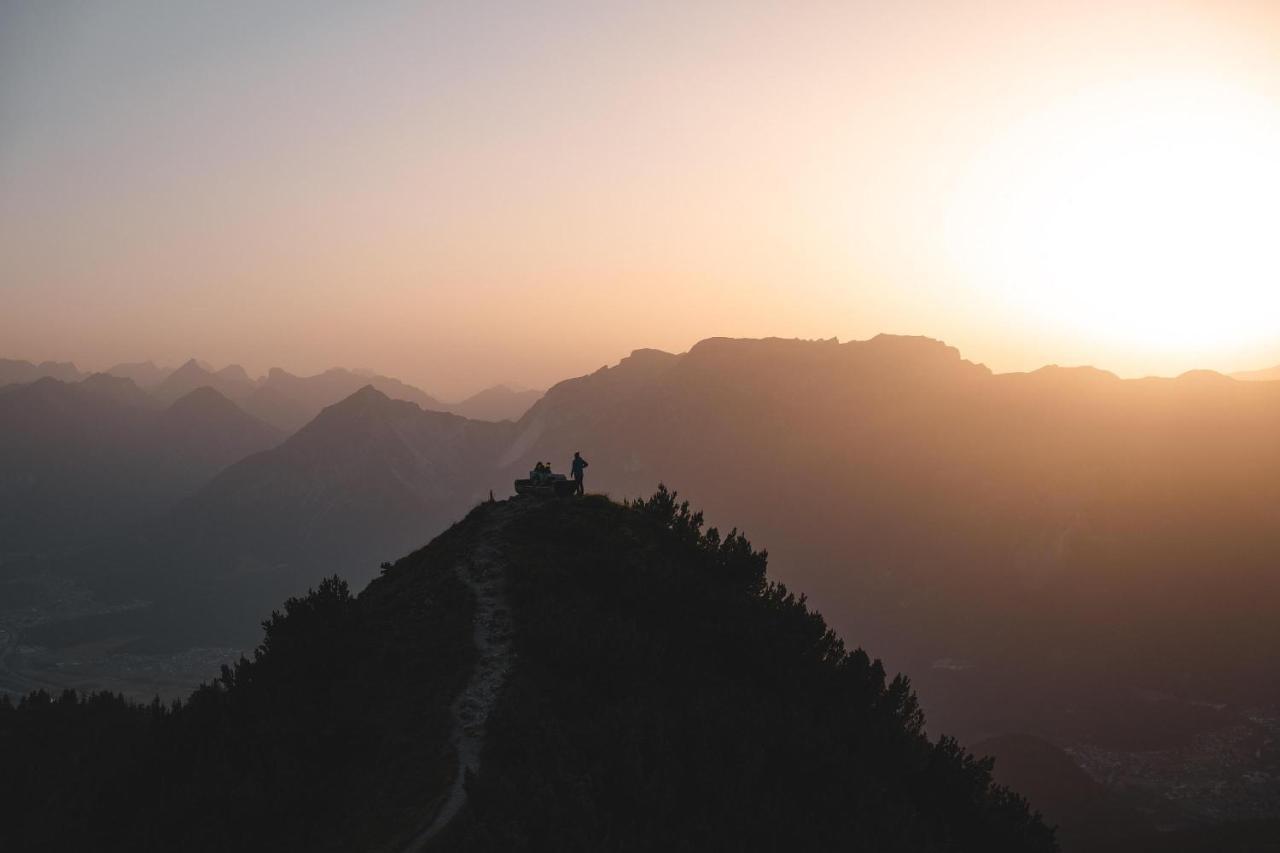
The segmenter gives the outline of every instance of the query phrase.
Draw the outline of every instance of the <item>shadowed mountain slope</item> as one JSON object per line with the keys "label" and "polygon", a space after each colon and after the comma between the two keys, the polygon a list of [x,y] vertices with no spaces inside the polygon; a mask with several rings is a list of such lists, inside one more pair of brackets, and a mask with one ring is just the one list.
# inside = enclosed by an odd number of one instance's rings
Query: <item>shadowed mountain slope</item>
{"label": "shadowed mountain slope", "polygon": [[68,384],[50,378],[0,391],[0,550],[5,554],[50,554],[162,512],[229,464],[278,442],[277,431],[251,418],[211,389],[199,389],[166,408],[129,380],[96,373],[81,382]]}
{"label": "shadowed mountain slope", "polygon": [[158,366],[150,361],[122,363],[113,366],[104,372],[114,376],[130,379],[141,388],[152,388],[158,385],[173,372],[172,368]]}
{"label": "shadowed mountain slope", "polygon": [[[158,603],[150,609],[187,628],[197,613],[218,631],[252,627],[259,604],[296,593],[334,570],[364,580],[381,560],[437,532],[491,489],[500,496],[539,459],[564,470],[574,449],[588,457],[587,489],[632,497],[662,479],[681,482],[713,520],[740,523],[771,548],[777,578],[806,591],[841,633],[859,638],[913,678],[931,713],[931,730],[974,740],[1013,731],[1100,751],[1178,752],[1221,737],[1263,738],[1268,706],[1280,701],[1280,621],[1280,386],[1197,371],[1175,379],[1124,380],[1094,368],[1054,368],[997,376],[935,340],[884,336],[863,342],[712,339],[680,355],[642,349],[613,367],[556,385],[516,423],[479,423],[397,402],[369,388],[334,406],[278,447],[243,460],[115,557],[101,550],[75,567],[113,589]],[[1260,818],[1275,817],[1265,749],[1213,768],[1225,794],[1195,807],[1211,816],[1228,795]],[[57,429],[110,433],[111,417],[72,418]],[[1161,808],[1181,808],[1165,788],[1152,787]],[[146,632],[112,624],[111,636],[140,636]]]}
{"label": "shadowed mountain slope", "polygon": [[430,850],[844,849],[858,851],[1050,851],[1053,837],[1019,798],[991,784],[989,768],[951,740],[928,741],[910,687],[860,650],[851,653],[804,603],[764,578],[766,558],[741,537],[702,531],[700,520],[663,490],[650,501],[624,507],[600,498],[544,502],[525,499],[482,505],[430,545],[390,566],[355,599],[335,580],[271,617],[258,652],[178,707],[134,707],[106,694],[82,700],[34,695],[16,708],[0,702],[0,743],[8,744],[12,770],[0,780],[0,794],[12,808],[0,838],[19,849],[399,849],[434,817],[457,773],[452,703],[475,666],[475,597],[463,581],[465,566],[481,558],[499,572],[513,629],[508,680],[496,691],[464,807],[432,841]]}
{"label": "shadowed mountain slope", "polygon": [[365,583],[381,562],[435,532],[501,483],[487,474],[494,449],[510,433],[510,425],[470,421],[451,414],[423,410],[411,402],[391,399],[370,385],[325,410],[307,426],[271,450],[245,458],[222,473],[183,504],[164,522],[163,546],[150,549],[158,555],[181,553],[189,570],[226,577],[265,572],[304,588],[326,573],[345,567],[355,583]]}
{"label": "shadowed mountain slope", "polygon": [[479,392],[457,403],[448,404],[447,410],[455,414],[472,419],[492,421],[517,420],[527,412],[529,408],[541,398],[544,392],[532,389],[516,390],[504,385],[497,385]]}
{"label": "shadowed mountain slope", "polygon": [[245,399],[255,388],[255,384],[240,366],[234,365],[216,371],[208,369],[193,358],[172,372],[152,389],[152,393],[163,402],[172,402],[201,387],[212,388],[228,399],[238,402]]}
{"label": "shadowed mountain slope", "polygon": [[193,474],[188,489],[201,485],[211,476],[229,465],[281,442],[283,436],[279,431],[250,415],[213,388],[201,387],[180,398],[163,412],[156,425],[158,446],[172,463],[184,463]]}
{"label": "shadowed mountain slope", "polygon": [[1245,381],[1280,381],[1280,366],[1271,368],[1251,371],[1245,371],[1232,374],[1232,378]]}
{"label": "shadowed mountain slope", "polygon": [[1008,734],[971,744],[975,754],[992,757],[995,762],[993,775],[997,782],[1018,791],[1035,803],[1047,822],[1058,827],[1058,837],[1064,849],[1070,851],[1098,851],[1145,850],[1155,845],[1160,835],[1150,818],[1112,796],[1105,787],[1079,768],[1066,752],[1043,739],[1028,735]]}
{"label": "shadowed mountain slope", "polygon": [[[267,572],[302,589],[330,570],[376,563],[432,532],[490,490],[501,496],[540,459],[563,470],[576,449],[589,459],[588,488],[628,497],[663,479],[680,480],[713,519],[737,518],[771,545],[779,577],[806,589],[840,630],[855,630],[917,679],[943,727],[976,736],[1014,730],[1093,738],[1130,730],[1112,688],[1162,690],[1193,701],[1268,701],[1280,638],[1272,613],[1280,606],[1280,441],[1280,387],[1198,372],[1172,380],[1123,380],[1098,369],[1053,367],[1026,374],[994,375],[937,340],[883,336],[862,342],[710,339],[680,356],[643,349],[610,368],[556,385],[516,423],[482,423],[419,408],[368,388],[327,410],[283,445],[237,464],[186,505],[169,527],[185,532],[154,554],[184,554],[182,565],[224,578]],[[1142,743],[1156,749],[1158,732],[1186,732],[1177,721],[1147,727]],[[1171,703],[1138,703],[1144,712],[1170,712]],[[158,556],[125,561],[133,565],[163,563]]]}
{"label": "shadowed mountain slope", "polygon": [[[1073,735],[1098,735],[1104,725],[1087,703],[1110,704],[1107,686],[1125,682],[1201,700],[1270,700],[1280,635],[1272,614],[1280,603],[1280,385],[1235,382],[1218,374],[1194,373],[1175,380],[1124,380],[1092,368],[1049,368],[1028,374],[994,375],[935,340],[882,336],[864,342],[711,339],[680,356],[641,350],[615,367],[554,386],[522,419],[500,462],[512,476],[539,459],[566,459],[577,449],[589,459],[588,488],[618,495],[639,495],[649,481],[678,479],[713,519],[734,518],[770,544],[780,578],[804,588],[841,630],[855,629],[896,664],[918,672],[947,729],[971,732],[1025,730],[1031,721],[1071,727]],[[1044,701],[1033,709],[1026,679],[1043,684]]]}
{"label": "shadowed mountain slope", "polygon": [[85,374],[81,373],[73,363],[48,361],[37,364],[22,360],[0,359],[0,387],[12,384],[23,384],[33,382],[42,378],[50,378],[65,382],[74,382],[84,378]]}
{"label": "shadowed mountain slope", "polygon": [[287,433],[296,431],[313,419],[325,408],[341,401],[368,384],[392,399],[408,401],[428,410],[443,411],[447,408],[437,400],[419,389],[389,377],[337,368],[310,377],[300,377],[274,367],[259,386],[244,401],[245,408],[251,413]]}

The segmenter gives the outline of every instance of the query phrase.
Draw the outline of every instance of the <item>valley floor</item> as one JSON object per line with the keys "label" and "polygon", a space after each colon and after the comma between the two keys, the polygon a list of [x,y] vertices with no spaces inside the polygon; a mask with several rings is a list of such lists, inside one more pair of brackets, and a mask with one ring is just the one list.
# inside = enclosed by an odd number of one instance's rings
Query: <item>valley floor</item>
{"label": "valley floor", "polygon": [[143,702],[157,696],[166,701],[187,697],[198,685],[216,678],[222,665],[231,663],[248,650],[225,646],[198,646],[162,651],[148,651],[131,648],[137,637],[126,635],[104,636],[91,632],[53,648],[31,639],[32,633],[71,629],[89,619],[143,610],[148,604],[140,600],[112,605],[96,600],[90,591],[71,580],[41,575],[6,583],[0,601],[0,693],[15,699],[37,689],[57,693],[69,688],[86,692],[106,689]]}

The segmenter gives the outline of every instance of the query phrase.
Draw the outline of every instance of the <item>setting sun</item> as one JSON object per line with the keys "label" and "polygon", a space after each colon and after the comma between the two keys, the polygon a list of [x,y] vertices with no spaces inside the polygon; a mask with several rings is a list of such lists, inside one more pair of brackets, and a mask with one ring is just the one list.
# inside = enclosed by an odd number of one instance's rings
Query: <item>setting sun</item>
{"label": "setting sun", "polygon": [[1150,351],[1213,356],[1220,349],[1273,337],[1280,304],[1280,120],[1268,101],[1244,89],[1216,80],[1165,79],[1133,82],[1081,95],[1039,111],[994,140],[958,194],[951,217],[950,246],[964,272],[999,289],[1002,297],[1035,322]]}
{"label": "setting sun", "polygon": [[198,851],[848,851],[852,853],[1280,853],[1280,122],[1280,0],[912,0],[503,3],[321,0],[0,0],[0,768],[0,850]]}

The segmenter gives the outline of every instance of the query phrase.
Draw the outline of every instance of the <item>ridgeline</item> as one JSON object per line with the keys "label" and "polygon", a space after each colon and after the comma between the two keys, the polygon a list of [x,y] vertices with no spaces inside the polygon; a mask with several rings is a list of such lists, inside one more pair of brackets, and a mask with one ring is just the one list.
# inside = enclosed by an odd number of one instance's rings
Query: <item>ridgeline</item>
{"label": "ridgeline", "polygon": [[905,678],[888,678],[879,662],[845,645],[802,600],[765,577],[767,558],[740,535],[703,529],[702,517],[662,488],[651,499],[623,505],[595,496],[577,500],[515,500],[483,504],[426,547],[390,565],[357,597],[336,577],[272,615],[253,660],[243,659],[181,704],[139,706],[109,694],[31,695],[16,706],[0,701],[0,751],[7,767],[0,788],[9,816],[0,827],[0,848],[29,850],[415,849],[484,850],[685,850],[1050,851],[1053,835],[1018,796],[991,783],[990,768],[950,739],[927,740],[923,715]]}

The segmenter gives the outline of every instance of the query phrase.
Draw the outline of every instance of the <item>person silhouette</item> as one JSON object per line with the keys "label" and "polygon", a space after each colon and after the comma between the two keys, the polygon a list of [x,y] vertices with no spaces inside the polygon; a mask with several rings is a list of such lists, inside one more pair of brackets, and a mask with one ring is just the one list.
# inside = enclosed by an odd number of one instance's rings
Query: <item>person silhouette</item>
{"label": "person silhouette", "polygon": [[571,465],[572,476],[575,484],[574,493],[580,495],[584,495],[584,470],[588,466],[588,462],[582,458],[579,452],[575,451]]}

